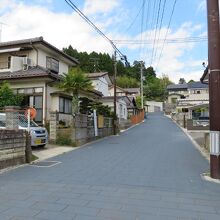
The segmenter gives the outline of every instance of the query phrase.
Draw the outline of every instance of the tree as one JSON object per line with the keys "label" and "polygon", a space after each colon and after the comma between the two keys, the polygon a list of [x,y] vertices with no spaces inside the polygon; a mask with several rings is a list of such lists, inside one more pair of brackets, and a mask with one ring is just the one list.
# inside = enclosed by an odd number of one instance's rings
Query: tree
{"label": "tree", "polygon": [[116,82],[119,87],[126,88],[134,88],[139,87],[139,81],[138,83],[137,79],[130,77],[124,76],[120,76],[118,77],[117,78],[117,82]]}
{"label": "tree", "polygon": [[72,100],[72,111],[73,115],[77,114],[79,111],[79,92],[82,91],[89,91],[93,90],[92,82],[91,81],[84,73],[80,68],[72,68],[64,77],[58,85],[58,87],[64,91],[73,95]]}
{"label": "tree", "polygon": [[173,84],[172,83],[167,75],[161,75],[163,76],[159,78],[155,77],[152,76],[147,79],[149,80],[144,81],[144,95],[146,96],[147,100],[163,101],[166,99],[167,95],[167,91],[166,89],[169,84]]}
{"label": "tree", "polygon": [[179,84],[183,84],[186,83],[185,79],[184,78],[180,78],[179,80]]}
{"label": "tree", "polygon": [[192,83],[196,82],[195,81],[191,79],[191,80],[188,81],[188,84]]}
{"label": "tree", "polygon": [[23,99],[23,96],[21,95],[14,94],[12,89],[10,87],[9,82],[8,84],[5,80],[1,85],[0,83],[0,108],[2,108],[6,106],[20,106]]}

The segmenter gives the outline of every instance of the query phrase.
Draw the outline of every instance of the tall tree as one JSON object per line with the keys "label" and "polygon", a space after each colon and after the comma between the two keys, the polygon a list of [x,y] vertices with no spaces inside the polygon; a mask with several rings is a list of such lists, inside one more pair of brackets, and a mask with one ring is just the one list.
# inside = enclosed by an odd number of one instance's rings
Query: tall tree
{"label": "tall tree", "polygon": [[91,81],[84,73],[80,68],[72,68],[64,77],[58,85],[59,88],[68,93],[69,93],[73,96],[72,99],[72,111],[73,115],[77,114],[79,111],[79,92],[82,91],[89,91],[93,89],[92,83]]}

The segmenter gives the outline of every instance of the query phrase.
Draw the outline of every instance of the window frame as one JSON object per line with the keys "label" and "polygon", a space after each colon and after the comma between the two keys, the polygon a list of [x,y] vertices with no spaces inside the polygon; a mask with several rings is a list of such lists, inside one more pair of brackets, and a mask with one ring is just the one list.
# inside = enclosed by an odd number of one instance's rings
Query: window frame
{"label": "window frame", "polygon": [[[60,67],[59,63],[59,60],[56,59],[52,57],[48,56],[46,56],[46,68],[54,73],[57,73],[58,75],[59,71],[59,65]],[[53,61],[57,62],[57,67],[54,68]]]}
{"label": "window frame", "polygon": [[[64,97],[60,96],[59,99],[59,113],[66,114],[72,114],[72,100],[69,98]],[[63,99],[62,103],[63,102],[61,107],[61,99],[62,101]]]}

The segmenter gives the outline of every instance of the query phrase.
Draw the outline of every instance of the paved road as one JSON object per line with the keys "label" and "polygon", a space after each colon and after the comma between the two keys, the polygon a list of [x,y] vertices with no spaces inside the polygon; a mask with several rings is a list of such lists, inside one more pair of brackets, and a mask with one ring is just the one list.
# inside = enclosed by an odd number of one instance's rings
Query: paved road
{"label": "paved road", "polygon": [[62,163],[49,167],[38,167],[26,166],[0,175],[0,220],[28,220],[105,220],[112,219],[116,220],[177,219],[220,219],[220,185],[202,180],[200,174],[208,170],[209,164],[194,147],[185,134],[169,119],[160,114],[152,114],[143,124],[125,132],[119,136],[111,137],[52,159]]}

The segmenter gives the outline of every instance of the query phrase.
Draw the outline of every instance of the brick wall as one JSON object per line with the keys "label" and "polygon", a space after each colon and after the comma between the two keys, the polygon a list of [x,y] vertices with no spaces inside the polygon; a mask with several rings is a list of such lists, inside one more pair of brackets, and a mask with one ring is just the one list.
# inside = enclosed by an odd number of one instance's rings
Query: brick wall
{"label": "brick wall", "polygon": [[26,138],[25,131],[19,130],[0,130],[0,169],[5,168],[9,166],[17,165],[20,164],[25,163],[25,154]]}

